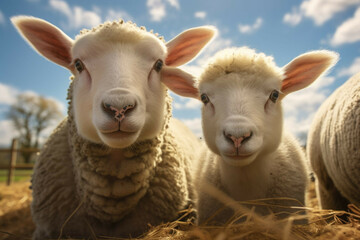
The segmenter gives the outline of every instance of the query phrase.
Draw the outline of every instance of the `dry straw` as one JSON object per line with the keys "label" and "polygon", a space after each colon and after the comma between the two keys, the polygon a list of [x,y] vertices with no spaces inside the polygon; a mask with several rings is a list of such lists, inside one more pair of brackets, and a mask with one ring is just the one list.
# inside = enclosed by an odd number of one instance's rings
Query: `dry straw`
{"label": "dry straw", "polygon": [[[158,226],[151,226],[149,231],[144,235],[134,239],[150,240],[155,239],[172,239],[176,240],[189,239],[211,240],[254,239],[281,239],[285,240],[310,239],[328,240],[337,239],[341,240],[356,239],[360,239],[360,209],[353,205],[349,205],[349,212],[328,210],[320,210],[317,208],[306,208],[296,207],[300,210],[295,213],[290,213],[290,217],[283,219],[277,219],[274,214],[265,217],[257,215],[253,208],[250,209],[244,206],[250,203],[253,205],[267,205],[267,201],[236,202],[217,189],[209,184],[204,190],[233,209],[237,213],[225,225],[221,226],[202,225],[198,226],[189,221],[181,221],[194,212],[191,208],[181,212],[182,216],[175,221]],[[0,185],[0,208],[3,207],[13,206],[13,211],[0,216],[0,239],[30,239],[32,230],[23,231],[30,223],[23,220],[30,218],[26,214],[30,215],[29,206],[30,191],[25,192],[27,201],[23,202],[24,194],[18,194],[25,188],[14,186],[13,190]],[[120,240],[125,238],[116,238],[109,236],[97,236],[93,230],[91,239],[107,239]],[[294,220],[300,220],[304,219],[303,211],[307,211],[308,222],[302,225],[294,224]],[[28,210],[19,213],[16,204]],[[7,228],[10,218],[13,228]],[[284,212],[290,207],[283,206]],[[239,218],[243,221],[238,222]]]}

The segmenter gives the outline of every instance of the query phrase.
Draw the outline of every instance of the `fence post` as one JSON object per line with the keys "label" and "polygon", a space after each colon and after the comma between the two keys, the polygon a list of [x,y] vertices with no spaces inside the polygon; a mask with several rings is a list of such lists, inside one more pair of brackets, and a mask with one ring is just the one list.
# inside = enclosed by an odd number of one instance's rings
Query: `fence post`
{"label": "fence post", "polygon": [[14,138],[12,141],[11,150],[10,162],[9,163],[8,174],[7,185],[9,186],[11,184],[13,177],[13,173],[16,162],[17,156],[17,139]]}

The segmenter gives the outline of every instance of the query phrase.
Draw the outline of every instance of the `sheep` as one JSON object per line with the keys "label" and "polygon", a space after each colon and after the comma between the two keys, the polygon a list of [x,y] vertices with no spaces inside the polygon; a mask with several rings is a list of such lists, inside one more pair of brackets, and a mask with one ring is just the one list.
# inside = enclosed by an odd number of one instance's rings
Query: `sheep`
{"label": "sheep", "polygon": [[192,186],[190,172],[200,142],[182,122],[171,117],[171,100],[167,88],[175,89],[175,93],[185,96],[194,89],[189,88],[177,91],[175,87],[179,82],[191,80],[191,75],[177,68],[194,58],[216,33],[216,29],[210,25],[186,30],[167,43],[162,38],[131,22],[117,21],[104,23],[90,30],[84,30],[73,40],[58,28],[47,21],[38,18],[23,16],[16,16],[11,19],[18,31],[37,52],[49,60],[69,70],[72,75],[68,93],[68,115],[53,132],[43,147],[35,165],[32,179],[33,201],[31,207],[33,219],[36,225],[33,239],[43,239],[63,237],[88,238],[92,236],[135,237],[147,231],[150,225],[155,225],[176,219],[179,212],[193,202],[195,192]]}
{"label": "sheep", "polygon": [[316,177],[315,182],[316,190],[320,208],[324,209],[343,210],[347,210],[347,205],[350,203],[360,206],[360,102],[360,72],[348,80],[331,95],[321,106],[317,112],[309,130],[307,145],[307,155]]}
{"label": "sheep", "polygon": [[[329,51],[314,51],[299,56],[282,68],[276,67],[273,58],[246,47],[224,49],[216,54],[204,68],[198,80],[198,94],[194,91],[191,97],[199,99],[203,102],[201,114],[204,138],[207,146],[203,148],[194,174],[198,193],[197,210],[199,223],[203,224],[212,218],[213,224],[225,224],[235,213],[229,208],[217,213],[224,205],[216,199],[203,191],[207,184],[215,186],[236,201],[249,201],[263,199],[274,199],[268,203],[283,205],[292,205],[303,206],[305,202],[305,193],[308,183],[308,169],[305,159],[305,155],[298,142],[290,133],[283,131],[283,122],[281,100],[288,94],[306,87],[318,78],[321,74],[335,63],[338,55]],[[286,210],[281,208],[261,207],[254,204],[257,214],[266,215],[272,212],[277,213],[280,218],[288,215],[279,213]],[[274,198],[290,198],[296,200],[290,202]],[[299,211],[295,209],[289,211]]]}

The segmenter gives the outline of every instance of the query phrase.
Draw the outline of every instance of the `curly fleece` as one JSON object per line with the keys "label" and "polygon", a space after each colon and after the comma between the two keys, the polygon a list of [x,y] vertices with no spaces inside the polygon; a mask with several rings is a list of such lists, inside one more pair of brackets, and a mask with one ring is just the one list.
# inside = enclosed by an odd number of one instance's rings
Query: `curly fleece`
{"label": "curly fleece", "polygon": [[309,132],[307,153],[313,169],[316,174],[318,183],[317,188],[322,208],[332,209],[347,210],[347,203],[353,203],[360,206],[360,102],[360,73],[351,78],[334,92],[322,105],[316,114]]}
{"label": "curly fleece", "polygon": [[32,181],[34,200],[32,204],[32,211],[34,220],[38,225],[33,239],[53,238],[59,236],[61,227],[69,216],[76,212],[63,227],[63,232],[72,237],[84,237],[91,236],[90,228],[98,235],[126,237],[130,235],[135,236],[141,234],[151,225],[155,225],[168,221],[175,220],[179,212],[187,206],[193,198],[193,190],[190,184],[191,156],[174,136],[170,126],[171,112],[171,98],[167,93],[165,115],[166,120],[160,133],[155,138],[136,143],[124,150],[126,159],[118,165],[112,165],[106,164],[106,158],[109,154],[111,149],[105,145],[92,143],[78,136],[73,117],[72,96],[72,82],[69,89],[68,96],[69,104],[68,117],[55,130],[42,150],[36,165]]}

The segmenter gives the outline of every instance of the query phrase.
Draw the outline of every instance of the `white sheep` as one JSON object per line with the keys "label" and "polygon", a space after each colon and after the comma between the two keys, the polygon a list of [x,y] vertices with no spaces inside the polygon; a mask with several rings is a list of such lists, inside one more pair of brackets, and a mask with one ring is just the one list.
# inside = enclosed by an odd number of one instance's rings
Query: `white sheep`
{"label": "white sheep", "polygon": [[[307,86],[315,80],[336,61],[337,57],[335,53],[327,51],[315,51],[301,55],[282,68],[277,67],[272,58],[248,48],[228,48],[219,52],[208,62],[199,78],[198,86],[201,100],[204,104],[202,108],[202,122],[204,137],[210,152],[206,147],[200,157],[195,174],[199,196],[197,205],[198,211],[199,223],[204,223],[224,206],[215,197],[202,192],[208,183],[215,186],[237,201],[244,201],[274,198],[292,198],[299,202],[272,201],[273,204],[288,205],[304,205],[304,197],[308,182],[308,170],[306,166],[305,156],[298,142],[288,133],[283,131],[283,118],[281,101],[284,96]],[[229,208],[216,215],[213,219],[215,224],[222,224],[229,220],[234,214]],[[279,213],[288,209],[255,206],[258,213],[264,215],[268,214],[270,210]],[[192,97],[199,98],[195,92]]]}
{"label": "white sheep", "polygon": [[335,91],[322,105],[317,112],[309,131],[307,145],[307,155],[316,176],[316,189],[320,207],[324,209],[347,210],[347,206],[350,202],[360,207],[360,105],[360,73],[351,78]]}
{"label": "white sheep", "polygon": [[190,169],[199,144],[198,139],[178,120],[171,118],[171,99],[168,94],[166,86],[181,95],[187,96],[189,92],[196,91],[195,87],[179,90],[175,88],[179,81],[187,81],[192,77],[176,67],[190,61],[212,38],[216,31],[211,27],[200,27],[187,30],[165,44],[162,39],[130,22],[107,22],[90,30],[84,30],[73,40],[55,26],[41,19],[31,17],[19,16],[11,19],[22,36],[44,57],[68,69],[73,74],[68,92],[69,107],[68,116],[54,131],[44,146],[36,163],[32,180],[33,198],[31,209],[36,228],[34,239],[58,238],[59,236],[85,238],[91,237],[93,233],[99,236],[124,237],[137,236],[147,230],[150,225],[155,225],[176,219],[178,212],[193,202],[194,190],[191,184]]}

